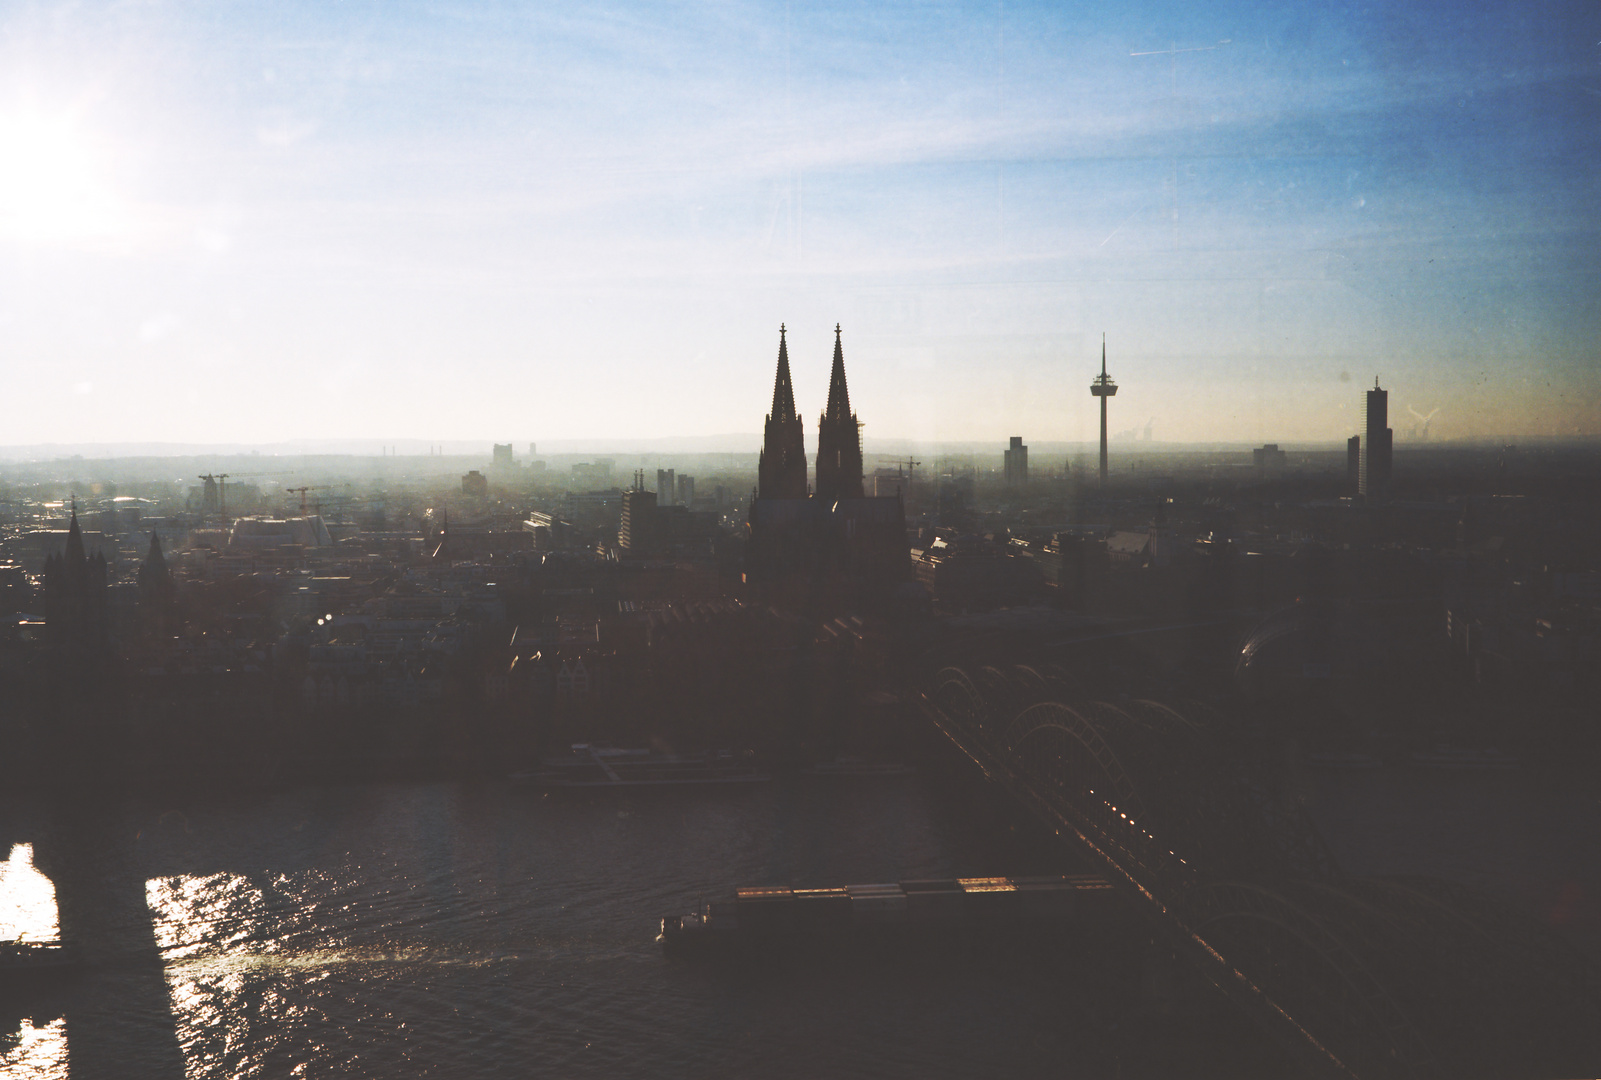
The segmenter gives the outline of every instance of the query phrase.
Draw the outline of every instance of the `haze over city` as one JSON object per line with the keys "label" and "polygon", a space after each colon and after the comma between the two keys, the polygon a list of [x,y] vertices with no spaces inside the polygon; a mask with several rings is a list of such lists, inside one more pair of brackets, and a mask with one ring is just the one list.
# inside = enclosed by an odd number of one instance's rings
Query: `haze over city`
{"label": "haze over city", "polygon": [[801,414],[821,411],[833,326],[840,322],[869,441],[994,442],[1019,431],[1038,444],[1094,440],[1096,406],[1085,391],[1104,331],[1121,392],[1112,423],[1169,442],[1337,442],[1360,428],[1361,388],[1382,377],[1405,445],[1415,409],[1437,441],[1601,436],[1597,117],[1601,117],[1601,13],[1580,4],[1301,10],[1270,5],[1153,3],[1096,10],[1032,5],[734,5],[538,11],[511,5],[11,5],[0,18],[0,358],[46,406],[12,413],[0,444],[267,444],[299,439],[448,440],[706,437],[757,430],[780,321],[789,325]]}
{"label": "haze over city", "polygon": [[667,1078],[1563,1078],[1601,1073],[1601,4],[1035,3],[611,3],[18,0],[0,16],[0,792],[0,1076],[212,1080],[245,1076]]}

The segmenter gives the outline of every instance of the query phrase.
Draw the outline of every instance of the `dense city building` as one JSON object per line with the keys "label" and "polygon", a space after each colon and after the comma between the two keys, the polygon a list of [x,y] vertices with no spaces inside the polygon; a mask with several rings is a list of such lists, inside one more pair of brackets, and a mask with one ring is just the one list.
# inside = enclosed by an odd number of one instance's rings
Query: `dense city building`
{"label": "dense city building", "polygon": [[1253,466],[1257,471],[1259,476],[1266,477],[1277,475],[1285,468],[1287,461],[1287,454],[1276,444],[1267,444],[1252,451],[1253,461]]}

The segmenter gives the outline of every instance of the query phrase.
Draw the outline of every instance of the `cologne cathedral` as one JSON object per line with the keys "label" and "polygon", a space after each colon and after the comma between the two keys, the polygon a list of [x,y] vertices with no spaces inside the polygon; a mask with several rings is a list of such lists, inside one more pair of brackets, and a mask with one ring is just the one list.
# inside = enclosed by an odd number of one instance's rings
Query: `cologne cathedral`
{"label": "cologne cathedral", "polygon": [[745,580],[749,599],[822,616],[881,604],[911,575],[904,508],[901,496],[868,496],[864,493],[860,424],[849,400],[840,330],[837,325],[832,372],[826,407],[819,419],[815,487],[809,484],[802,419],[795,406],[785,330],[782,326],[772,408],[767,418],[758,471],[758,488],[748,516]]}

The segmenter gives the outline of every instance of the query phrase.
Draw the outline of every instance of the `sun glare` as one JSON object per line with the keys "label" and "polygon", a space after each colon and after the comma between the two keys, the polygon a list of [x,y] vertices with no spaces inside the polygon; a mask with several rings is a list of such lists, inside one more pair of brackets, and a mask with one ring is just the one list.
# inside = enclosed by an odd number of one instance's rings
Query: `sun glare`
{"label": "sun glare", "polygon": [[100,170],[92,142],[68,119],[25,113],[0,115],[0,236],[36,242],[97,237],[118,231],[119,217],[112,194],[101,181]]}

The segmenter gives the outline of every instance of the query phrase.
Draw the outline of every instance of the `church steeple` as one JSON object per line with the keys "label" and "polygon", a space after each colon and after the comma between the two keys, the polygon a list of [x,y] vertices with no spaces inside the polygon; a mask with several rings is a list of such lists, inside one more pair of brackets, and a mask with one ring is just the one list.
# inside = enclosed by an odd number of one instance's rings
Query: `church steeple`
{"label": "church steeple", "polygon": [[834,350],[830,384],[825,415],[828,419],[841,420],[846,417],[852,417],[844,367],[840,326],[836,323],[836,339]]}
{"label": "church steeple", "polygon": [[175,629],[179,621],[175,608],[176,588],[156,530],[152,528],[150,543],[147,554],[137,573],[137,582],[140,612],[146,631],[162,637]]}
{"label": "church steeple", "polygon": [[74,564],[82,564],[86,557],[80,526],[76,514],[75,498],[72,507],[68,535],[65,542],[65,556],[68,561]]}
{"label": "church steeple", "polygon": [[758,497],[763,498],[805,498],[807,494],[807,474],[802,420],[796,411],[787,349],[786,330],[781,323],[779,352],[771,413],[766,417],[763,448],[759,457],[758,476]]}
{"label": "church steeple", "polygon": [[141,585],[146,582],[166,579],[170,577],[170,572],[161,546],[158,531],[151,529],[151,540],[146,557],[138,573],[138,579]]}
{"label": "church steeple", "polygon": [[91,557],[87,555],[74,501],[62,555],[47,558],[44,569],[45,637],[51,647],[95,651],[105,648],[108,632],[107,609],[107,562],[99,550]]}
{"label": "church steeple", "polygon": [[836,338],[827,407],[819,422],[819,433],[816,492],[819,498],[829,501],[863,497],[862,459],[859,424],[856,415],[851,411],[845,373],[840,327],[836,323]]}
{"label": "church steeple", "polygon": [[781,324],[777,371],[772,406],[769,417],[786,419],[797,418],[787,348],[785,324]]}

